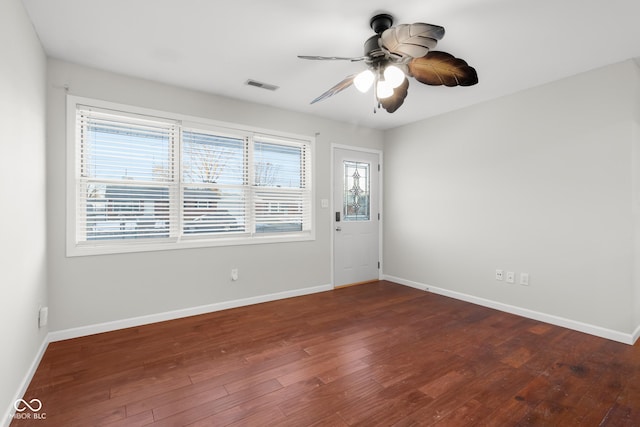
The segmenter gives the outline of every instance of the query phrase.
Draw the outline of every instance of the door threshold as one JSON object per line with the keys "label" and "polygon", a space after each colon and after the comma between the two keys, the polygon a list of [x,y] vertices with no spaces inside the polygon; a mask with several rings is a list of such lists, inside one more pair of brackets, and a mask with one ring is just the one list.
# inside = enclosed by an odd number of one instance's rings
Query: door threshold
{"label": "door threshold", "polygon": [[347,284],[336,286],[335,285],[334,289],[340,289],[355,286],[372,283],[379,281],[379,279],[373,279],[369,280],[358,282]]}

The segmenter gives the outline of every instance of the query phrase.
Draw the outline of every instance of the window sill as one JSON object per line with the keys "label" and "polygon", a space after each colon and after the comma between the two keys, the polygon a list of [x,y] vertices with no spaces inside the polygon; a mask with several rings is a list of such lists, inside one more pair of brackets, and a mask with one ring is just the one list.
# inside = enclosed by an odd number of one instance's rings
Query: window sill
{"label": "window sill", "polygon": [[249,238],[232,236],[227,237],[205,238],[189,238],[154,240],[155,241],[148,240],[136,242],[127,241],[126,243],[110,242],[102,242],[77,244],[73,242],[67,242],[66,257],[73,257],[114,254],[186,249],[264,244],[286,243],[297,242],[311,241],[315,240],[315,234],[310,232],[306,233],[302,233],[293,233],[282,236],[272,234],[260,235],[255,235]]}

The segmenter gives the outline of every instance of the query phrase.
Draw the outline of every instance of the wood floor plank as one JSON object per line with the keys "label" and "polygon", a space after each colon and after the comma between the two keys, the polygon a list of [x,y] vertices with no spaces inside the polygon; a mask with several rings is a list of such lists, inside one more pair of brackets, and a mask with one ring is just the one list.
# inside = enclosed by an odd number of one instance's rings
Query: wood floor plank
{"label": "wood floor plank", "polygon": [[[218,412],[213,415],[206,418],[195,423],[201,422],[205,424],[210,422],[216,425],[224,425],[240,421],[259,412],[263,412],[271,408],[278,408],[277,412],[282,413],[278,407],[277,403],[287,400],[296,396],[304,395],[323,384],[317,379],[313,379],[308,381],[299,382],[288,387],[282,387],[273,391],[245,401]],[[266,419],[261,425],[264,424]]]}
{"label": "wood floor plank", "polygon": [[380,392],[384,388],[375,381],[367,370],[361,370],[330,383],[317,388],[302,396],[297,396],[281,403],[279,406],[286,415],[289,421],[298,422],[304,425],[310,423],[315,419],[325,418],[334,413],[338,413],[348,406],[357,404],[358,400],[369,394]]}
{"label": "wood floor plank", "polygon": [[229,395],[223,385],[212,385],[207,382],[201,382],[196,384],[190,384],[184,387],[175,389],[139,400],[130,403],[126,405],[126,413],[128,417],[144,412],[147,412],[157,408],[172,404],[177,401],[187,399],[198,399],[199,396],[204,395],[209,399],[214,400]]}
{"label": "wood floor plank", "polygon": [[428,396],[421,392],[414,389],[408,391],[404,390],[397,390],[399,391],[385,389],[381,392],[374,395],[365,396],[357,401],[357,404],[349,406],[339,412],[340,417],[349,425],[357,426],[386,425],[391,425],[397,421],[405,418],[410,414],[433,401],[433,398]]}
{"label": "wood floor plank", "polygon": [[204,400],[195,405],[188,399],[183,402],[164,405],[158,408],[154,409],[154,427],[167,427],[179,425],[187,425],[214,415],[228,409],[254,399],[262,395],[267,394],[282,387],[276,380],[270,380],[251,388],[242,390],[236,393],[230,394],[224,397],[208,401]]}
{"label": "wood floor plank", "polygon": [[[47,417],[38,426],[240,426],[409,426],[422,425],[455,426],[557,425],[562,426],[640,426],[640,344],[626,345],[388,282],[381,281],[337,290],[136,327],[49,344],[24,397],[41,399]],[[11,427],[36,425],[24,419],[13,419]]]}
{"label": "wood floor plank", "polygon": [[361,362],[361,358],[372,353],[367,348],[353,350],[346,353],[321,353],[322,359],[314,359],[315,355],[309,358],[309,363],[292,368],[288,366],[286,372],[282,375],[275,377],[284,387],[298,382],[306,380],[331,370],[336,370],[348,363],[353,362]]}
{"label": "wood floor plank", "polygon": [[224,397],[228,397],[229,395],[223,387],[212,390],[208,390],[182,397],[160,402],[158,402],[158,406],[155,406],[152,411],[155,419],[158,420],[198,407],[203,406],[207,403],[216,401]]}
{"label": "wood floor plank", "polygon": [[116,421],[105,424],[105,427],[140,427],[152,424],[154,420],[153,415],[151,411],[146,411],[138,414],[129,416],[121,420]]}
{"label": "wood floor plank", "polygon": [[175,376],[170,372],[169,374],[158,376],[149,376],[111,387],[110,391],[110,395],[112,398],[128,394],[137,394],[140,390],[152,388],[160,392],[186,386],[192,383],[186,375],[177,372]]}

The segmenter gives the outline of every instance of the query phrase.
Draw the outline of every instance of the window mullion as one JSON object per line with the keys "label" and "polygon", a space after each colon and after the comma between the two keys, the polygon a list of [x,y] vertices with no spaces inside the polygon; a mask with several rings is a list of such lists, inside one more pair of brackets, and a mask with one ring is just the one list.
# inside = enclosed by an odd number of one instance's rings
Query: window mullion
{"label": "window mullion", "polygon": [[246,196],[245,209],[247,221],[247,228],[251,236],[254,236],[256,228],[255,223],[254,200],[254,188],[253,184],[254,180],[254,166],[253,161],[254,141],[253,136],[247,136],[245,140],[245,192]]}
{"label": "window mullion", "polygon": [[171,223],[170,228],[171,237],[178,238],[182,235],[183,194],[182,169],[182,157],[183,135],[182,126],[177,126],[176,132],[177,140],[175,144],[173,153],[174,159],[173,176],[174,190],[171,192],[172,194],[170,203],[172,207]]}

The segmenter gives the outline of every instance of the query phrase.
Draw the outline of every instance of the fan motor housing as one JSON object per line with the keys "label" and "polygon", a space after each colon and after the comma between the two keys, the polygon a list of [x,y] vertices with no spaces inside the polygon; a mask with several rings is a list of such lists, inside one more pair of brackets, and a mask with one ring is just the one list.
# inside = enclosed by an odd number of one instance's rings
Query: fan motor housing
{"label": "fan motor housing", "polygon": [[364,44],[364,55],[368,57],[372,63],[376,63],[384,59],[385,57],[384,53],[380,47],[379,41],[383,32],[388,29],[393,25],[393,17],[388,14],[379,14],[372,17],[370,21],[370,26],[376,34],[367,39]]}
{"label": "fan motor housing", "polygon": [[365,41],[364,46],[364,55],[371,58],[377,56],[376,53],[381,51],[379,44],[380,35],[376,34]]}

